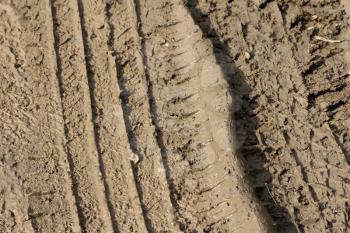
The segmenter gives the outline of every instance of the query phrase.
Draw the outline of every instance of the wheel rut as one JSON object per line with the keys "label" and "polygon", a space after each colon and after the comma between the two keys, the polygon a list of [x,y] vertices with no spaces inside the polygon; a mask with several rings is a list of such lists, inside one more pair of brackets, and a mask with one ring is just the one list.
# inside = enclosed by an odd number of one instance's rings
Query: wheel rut
{"label": "wheel rut", "polygon": [[255,232],[263,232],[267,230],[259,214],[258,207],[249,206],[242,194],[245,190],[240,185],[242,175],[238,159],[234,156],[233,139],[231,135],[232,124],[229,119],[232,100],[223,72],[217,64],[210,41],[204,40],[199,27],[195,25],[189,13],[181,1],[159,1],[155,2],[139,1],[135,4],[139,12],[140,33],[142,37],[144,62],[148,73],[153,102],[157,132],[164,144],[164,153],[173,184],[173,199],[176,207],[176,216],[182,231],[189,232],[197,230],[216,232],[226,231]]}
{"label": "wheel rut", "polygon": [[100,231],[109,232],[113,231],[111,216],[108,206],[108,195],[103,177],[105,171],[100,169],[104,167],[100,164],[92,119],[91,90],[89,86],[88,77],[85,59],[84,42],[82,32],[78,3],[75,1],[51,1],[52,7],[54,26],[54,33],[56,41],[58,72],[63,111],[64,122],[67,142],[66,144],[70,162],[72,176],[74,182],[73,187],[76,197],[80,223],[83,232],[92,232]]}
{"label": "wheel rut", "polygon": [[[121,98],[124,112],[124,116],[128,132],[128,136],[132,151],[137,155],[139,161],[135,161],[133,166],[135,178],[138,188],[147,228],[151,232],[158,232],[165,228],[170,232],[177,232],[177,227],[174,218],[173,208],[168,187],[166,166],[163,160],[161,145],[157,136],[158,132],[153,120],[154,118],[152,110],[152,95],[149,88],[150,83],[145,72],[143,55],[141,44],[139,40],[137,14],[136,7],[132,1],[121,1],[108,6],[108,21],[113,31],[110,36],[110,49],[115,52],[117,67],[118,82],[122,91]],[[157,190],[158,196],[154,199],[154,190]]]}
{"label": "wheel rut", "polygon": [[56,231],[79,232],[80,230],[70,178],[67,173],[68,165],[67,158],[63,144],[65,140],[63,131],[57,80],[55,74],[55,67],[50,5],[48,1],[44,1],[39,5],[32,3],[2,1],[0,5],[1,17],[1,51],[1,119],[2,134],[1,139],[1,193],[0,232],[52,232]]}
{"label": "wheel rut", "polygon": [[93,102],[93,119],[95,130],[97,147],[100,155],[99,159],[103,172],[104,181],[107,193],[107,200],[112,219],[114,231],[123,232],[131,231],[136,232],[145,232],[145,226],[141,211],[138,194],[136,190],[130,161],[135,159],[134,155],[130,148],[128,141],[123,115],[123,108],[120,99],[121,91],[118,85],[115,60],[115,56],[108,46],[109,36],[111,30],[107,22],[106,7],[105,3],[97,1],[80,1],[79,5],[82,22],[83,37],[84,41],[89,81]]}

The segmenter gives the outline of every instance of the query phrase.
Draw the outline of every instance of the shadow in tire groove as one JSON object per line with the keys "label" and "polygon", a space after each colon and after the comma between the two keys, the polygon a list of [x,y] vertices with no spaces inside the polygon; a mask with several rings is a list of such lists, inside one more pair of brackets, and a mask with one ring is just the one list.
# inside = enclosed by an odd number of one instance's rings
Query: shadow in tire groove
{"label": "shadow in tire groove", "polygon": [[[168,160],[167,155],[167,150],[164,144],[162,131],[158,121],[158,112],[157,107],[155,103],[155,98],[154,96],[152,83],[150,79],[150,75],[148,70],[149,69],[145,68],[145,77],[148,85],[147,89],[150,109],[152,118],[152,124],[154,125],[156,133],[156,140],[161,152],[162,161],[165,171],[166,179],[170,192],[170,200],[173,207],[175,211],[179,211],[179,207],[177,203],[178,194],[175,185],[171,176],[171,171]],[[141,42],[141,51],[143,55],[143,64],[148,68],[147,54],[144,42],[145,36],[140,27],[138,29],[138,33],[142,39]],[[134,0],[135,9],[137,18],[137,22],[141,25],[141,9],[140,0]],[[175,220],[176,222],[176,217]]]}
{"label": "shadow in tire groove", "polygon": [[[128,93],[123,75],[123,65],[119,62],[117,58],[115,60],[116,65],[117,81],[121,92],[120,96],[121,104],[123,112],[123,116],[129,144],[131,149],[133,153],[137,154],[139,157],[139,162],[143,160],[143,156],[138,153],[137,143],[137,139],[135,137],[129,117],[131,114],[132,109],[128,106],[128,102],[127,100],[131,93]],[[146,207],[145,202],[143,198],[143,190],[139,180],[138,179],[139,173],[137,165],[134,163],[132,163],[132,170],[136,188],[140,202],[143,217],[145,221],[146,225],[147,231],[151,233],[155,231],[152,227],[151,220],[147,216]],[[110,50],[116,54],[117,52],[113,47],[115,31],[115,26],[110,22],[111,18],[111,4],[107,2],[106,5],[105,12],[107,20],[108,25],[110,30],[108,35],[109,39],[107,43]]]}
{"label": "shadow in tire groove", "polygon": [[[115,55],[116,59],[116,67],[117,79],[120,90],[121,91],[120,98],[122,105],[124,120],[131,151],[139,156],[139,161],[136,163],[132,163],[133,173],[136,186],[146,227],[148,232],[152,233],[157,231],[154,227],[154,219],[150,218],[150,211],[153,206],[149,207],[144,198],[146,192],[144,190],[144,184],[140,183],[140,178],[142,175],[142,169],[137,165],[145,159],[145,153],[140,151],[142,147],[138,145],[138,136],[134,131],[132,120],[132,112],[136,110],[129,105],[129,99],[133,94],[129,91],[127,78],[128,74],[125,74],[125,65],[118,56],[117,54],[122,52],[117,50],[112,43],[114,43],[117,29],[115,25],[111,22],[112,13],[111,10],[111,3],[106,4],[105,12],[108,23],[110,29],[109,34],[108,46]],[[176,203],[173,197],[174,192],[175,189],[170,176],[170,172],[166,154],[166,151],[162,137],[162,133],[157,120],[157,110],[155,104],[155,98],[153,93],[152,84],[150,80],[148,70],[144,67],[144,77],[146,80],[147,85],[146,89],[148,102],[152,125],[154,126],[155,132],[155,140],[158,148],[160,149],[162,164],[164,166],[167,185],[171,191],[170,199],[172,206],[176,208]],[[129,9],[135,11],[136,18],[135,21],[141,25],[140,12],[140,4],[137,0],[131,1],[128,3],[136,8]],[[141,53],[146,54],[143,42],[144,35],[139,27],[137,32],[141,39],[140,47]],[[147,56],[145,55],[142,58],[142,63],[147,68]]]}
{"label": "shadow in tire groove", "polygon": [[89,92],[91,103],[91,108],[94,138],[97,151],[99,169],[101,173],[102,177],[103,186],[105,190],[105,197],[109,214],[110,219],[114,232],[119,233],[119,225],[115,217],[117,216],[111,200],[111,193],[109,185],[107,182],[107,174],[104,162],[102,157],[103,155],[100,143],[100,128],[97,122],[97,119],[99,115],[97,104],[96,96],[93,94],[96,90],[96,81],[94,77],[94,74],[91,56],[92,54],[90,50],[88,38],[88,34],[86,30],[86,25],[84,17],[84,8],[82,0],[77,0],[77,2],[79,13],[81,28],[82,37],[85,57],[86,67],[86,71],[88,82]]}
{"label": "shadow in tire groove", "polygon": [[[63,105],[62,98],[64,94],[64,86],[62,76],[62,62],[60,56],[60,52],[59,47],[62,40],[59,35],[58,26],[58,18],[56,6],[55,7],[56,1],[54,0],[50,0],[50,3],[52,19],[54,42],[55,55],[56,63],[57,67],[56,74],[58,80],[59,92],[61,100],[62,116],[64,116],[64,109]],[[70,172],[71,170],[70,176],[72,183],[72,191],[77,210],[78,216],[79,224],[81,228],[82,232],[85,232],[86,219],[83,213],[83,209],[81,206],[81,199],[79,194],[79,190],[77,186],[78,181],[75,175],[77,172],[72,155],[71,151],[70,151],[69,147],[65,146],[65,151],[67,155],[67,159]],[[66,123],[64,123],[64,136],[66,141],[68,133],[68,128]]]}
{"label": "shadow in tire groove", "polygon": [[276,225],[277,231],[282,232],[295,233],[299,232],[296,227],[287,209],[279,204],[274,198],[269,187],[271,184],[271,175],[266,168],[266,152],[269,148],[263,150],[256,135],[256,129],[259,123],[258,119],[255,115],[254,111],[257,107],[255,99],[250,96],[251,90],[250,86],[247,84],[245,74],[234,65],[234,60],[230,54],[230,48],[224,43],[216,32],[209,19],[206,15],[202,14],[200,9],[196,8],[198,4],[197,0],[188,0],[184,2],[196,24],[201,28],[204,36],[212,41],[215,56],[218,64],[224,72],[230,87],[230,92],[234,101],[232,108],[232,116],[235,128],[233,138],[236,138],[236,144],[233,145],[239,157],[239,160],[243,162],[245,174],[248,178],[248,185],[254,192],[260,203],[264,208],[262,214],[272,221],[272,225]]}

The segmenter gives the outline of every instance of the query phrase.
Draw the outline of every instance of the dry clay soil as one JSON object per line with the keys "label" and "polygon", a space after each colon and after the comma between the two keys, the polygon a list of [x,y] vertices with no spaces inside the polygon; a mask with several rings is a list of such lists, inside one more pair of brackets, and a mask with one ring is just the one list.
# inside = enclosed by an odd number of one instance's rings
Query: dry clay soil
{"label": "dry clay soil", "polygon": [[0,0],[0,233],[78,233],[171,232],[206,233],[210,232],[257,233],[350,233],[350,50],[350,1],[330,0],[57,0]]}

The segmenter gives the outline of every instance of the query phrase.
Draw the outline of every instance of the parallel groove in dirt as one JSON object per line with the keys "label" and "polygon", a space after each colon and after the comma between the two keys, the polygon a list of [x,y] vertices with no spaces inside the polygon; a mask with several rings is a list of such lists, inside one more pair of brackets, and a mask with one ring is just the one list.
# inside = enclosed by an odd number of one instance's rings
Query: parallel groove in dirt
{"label": "parallel groove in dirt", "polygon": [[98,1],[79,1],[79,6],[81,15],[86,58],[88,69],[90,87],[92,91],[93,107],[93,118],[95,129],[98,149],[100,154],[100,163],[103,168],[103,175],[108,192],[107,200],[112,217],[115,232],[145,232],[144,220],[142,218],[141,210],[131,168],[130,160],[134,159],[128,142],[123,115],[123,110],[119,99],[120,91],[117,80],[115,60],[108,46],[109,37],[111,29],[108,26],[108,15],[106,15],[106,5]]}
{"label": "parallel groove in dirt", "polygon": [[[133,1],[122,1],[119,3],[115,2],[108,6],[108,21],[113,31],[109,41],[110,49],[115,51],[117,66],[117,72],[119,85],[122,91],[121,96],[125,122],[127,123],[127,129],[132,151],[139,157],[133,167],[136,182],[137,182],[147,228],[151,232],[158,232],[166,229],[172,232],[177,231],[173,213],[173,207],[170,198],[166,176],[165,166],[162,154],[161,144],[157,139],[156,127],[152,119],[154,114],[151,109],[152,95],[149,91],[149,83],[144,68],[142,53],[137,27],[137,12]],[[157,190],[157,200],[154,200],[154,190]]]}
{"label": "parallel groove in dirt", "polygon": [[[121,75],[122,71],[118,62],[116,58],[115,58],[117,74],[118,74],[116,78],[118,81],[118,86],[121,87],[120,94],[121,103],[123,114],[123,119],[125,123],[126,136],[128,141],[130,151],[135,156],[130,160],[134,163],[138,163],[140,159],[137,153],[137,149],[135,147],[135,141],[130,131],[130,123],[128,119],[128,115],[127,104],[125,100],[122,96],[126,91],[123,82],[121,82],[119,76]],[[135,182],[137,192],[140,199],[140,204],[142,212],[143,217],[145,222],[145,226],[149,232],[152,232],[150,221],[151,221],[148,217],[146,211],[147,208],[144,203],[142,188],[138,180],[137,176],[137,172],[133,166],[132,170]],[[111,11],[111,4],[107,3],[106,6],[106,16],[108,24],[110,29],[109,33],[108,44],[110,51],[113,51],[113,57],[117,57],[116,52],[114,48],[115,34],[115,27],[111,21],[112,14]],[[123,11],[128,11],[125,7]],[[126,29],[130,31],[130,28]],[[134,164],[131,165],[134,166]]]}
{"label": "parallel groove in dirt", "polygon": [[[321,208],[322,202],[317,196],[317,195],[313,187],[312,181],[311,183],[310,181],[309,172],[307,171],[309,166],[313,163],[311,162],[306,160],[301,156],[299,156],[295,149],[290,149],[292,157],[295,161],[295,162],[300,168],[301,176],[303,180],[303,185],[307,187],[309,195],[315,205],[319,209]],[[287,30],[288,25],[286,13],[284,11],[281,7],[282,6],[275,3],[274,2],[275,9],[278,9],[281,15],[281,20],[283,24],[284,33],[288,35],[289,33],[288,28]],[[295,51],[296,47],[295,48],[295,43],[291,38],[288,38],[290,43],[290,51],[293,56],[296,57]],[[323,222],[326,223],[325,215],[321,210],[319,214]],[[302,228],[299,223],[299,229],[302,233],[305,231],[303,227]],[[297,65],[294,57],[293,66],[296,67]],[[303,83],[305,83],[307,79],[304,77],[300,77],[303,79]],[[289,22],[289,23],[294,25],[296,23]],[[311,72],[309,67],[307,72]],[[293,69],[297,70],[299,69],[295,68]],[[326,224],[323,226],[326,228]]]}
{"label": "parallel groove in dirt", "polygon": [[[300,62],[301,67],[307,67],[308,73],[303,76],[306,92],[313,95],[313,89],[319,93],[323,92],[325,94],[318,95],[310,107],[311,111],[310,118],[316,118],[313,114],[312,108],[321,108],[317,112],[330,111],[328,106],[328,110],[324,109],[324,103],[328,101],[329,106],[344,99],[345,93],[349,93],[346,87],[347,77],[348,70],[343,58],[344,54],[343,48],[329,44],[322,43],[315,41],[311,36],[311,43],[315,44],[309,47],[310,58]],[[348,227],[347,224],[341,224],[341,219],[346,223],[346,204],[342,207],[344,199],[336,187],[332,187],[335,180],[330,176],[334,171],[328,165],[332,162],[327,155],[325,158],[325,165],[328,175],[326,185],[332,193],[332,195],[327,195],[327,198],[320,196],[322,193],[313,182],[309,182],[310,191],[312,192],[314,197],[319,204],[320,212],[325,224],[325,228],[331,232],[335,232],[339,230],[347,231]],[[305,7],[304,15],[300,16],[301,20],[308,15],[317,15],[317,21],[321,22],[326,26],[321,26],[322,30],[318,29],[319,33],[316,29],[313,33],[320,34],[324,37],[344,37],[344,28],[346,24],[336,26],[332,24],[332,20],[344,17],[344,10],[340,8],[339,1],[331,1],[323,5],[316,1],[311,1],[309,8]],[[349,173],[349,169],[346,165],[347,156],[338,140],[338,136],[327,121],[327,119],[324,123],[311,121],[312,124],[317,127],[322,124],[326,126],[329,132],[330,143],[335,150],[332,154],[332,160],[339,161],[339,166]],[[339,85],[345,87],[345,89],[339,88],[339,92],[335,95],[331,92],[323,89],[322,84],[326,83],[321,80],[330,81],[337,80],[339,76],[343,78],[345,74],[345,78]],[[296,33],[290,37],[295,41],[293,50],[296,51],[301,47],[297,42],[297,38],[298,34]],[[313,24],[306,19],[305,21],[297,24],[292,24],[300,28],[306,27],[308,23]],[[343,218],[339,217],[338,212],[343,208],[345,209]],[[282,1],[280,9],[282,14],[289,15],[281,8],[286,6]],[[332,215],[328,210],[323,211],[326,204],[331,209]],[[336,63],[338,66],[330,66],[330,62]],[[334,87],[328,84],[326,88],[334,89]],[[313,176],[310,171],[306,171],[311,178]],[[318,99],[324,98],[324,100],[318,103]],[[293,19],[289,19],[291,25]],[[310,163],[311,167],[313,163],[311,159]],[[331,220],[332,216],[336,220]],[[304,227],[299,230],[304,231]],[[316,64],[316,66],[310,64]],[[326,154],[324,151],[322,154]],[[317,85],[319,83],[322,85]]]}
{"label": "parallel groove in dirt", "polygon": [[[179,207],[176,202],[176,190],[171,176],[171,172],[169,166],[169,162],[167,157],[166,148],[162,136],[162,131],[157,118],[158,114],[157,107],[155,103],[155,96],[154,96],[152,83],[150,79],[150,75],[148,69],[148,63],[146,54],[145,41],[146,38],[141,29],[141,27],[138,27],[138,34],[141,38],[141,46],[140,50],[142,55],[143,63],[145,66],[144,70],[146,82],[148,87],[147,92],[152,123],[155,129],[155,137],[162,157],[162,161],[165,169],[166,178],[170,193],[170,197],[172,204],[173,209],[174,207],[174,212],[179,212]],[[141,11],[140,0],[134,0],[134,4],[135,12],[137,17],[136,19],[137,25],[142,25],[141,16]]]}
{"label": "parallel groove in dirt", "polygon": [[[82,42],[83,40],[85,59],[87,76],[90,95],[92,110],[92,116],[94,135],[95,142],[98,156],[99,168],[105,190],[105,193],[108,210],[110,212],[112,225],[114,231],[118,231],[118,225],[115,218],[115,213],[112,202],[111,197],[111,191],[109,185],[106,180],[106,172],[105,165],[102,158],[102,151],[101,146],[99,140],[100,138],[97,132],[97,127],[103,127],[103,125],[98,126],[96,121],[97,115],[96,102],[97,100],[95,96],[96,88],[101,83],[95,82],[98,80],[93,80],[95,75],[100,77],[101,73],[99,71],[96,75],[92,69],[92,65],[93,67],[91,56],[93,56],[89,43],[88,37],[87,33],[88,28],[89,22],[86,24],[84,9],[83,4],[81,0],[77,0],[82,36]],[[92,7],[92,9],[99,7],[95,5],[90,5],[96,2],[89,3],[87,4],[88,8],[88,16],[92,18],[98,16],[89,8]],[[109,64],[103,64],[107,61],[103,61],[95,66],[105,66]],[[108,111],[108,109],[104,109],[100,111]],[[104,55],[108,55],[106,50]],[[113,148],[107,148],[111,150]],[[87,1],[84,2],[87,3]],[[104,49],[100,48],[102,50]]]}
{"label": "parallel groove in dirt", "polygon": [[95,141],[94,129],[92,124],[90,92],[88,82],[85,64],[83,42],[77,2],[56,0],[52,2],[54,26],[54,32],[57,46],[58,62],[58,74],[61,85],[61,96],[66,129],[67,147],[71,162],[71,171],[76,183],[72,184],[76,195],[81,228],[83,232],[88,232],[101,231],[107,232],[112,230],[111,216],[106,203],[105,188],[99,176],[101,171]]}
{"label": "parallel groove in dirt", "polygon": [[[76,230],[76,212],[66,173],[67,165],[63,145],[63,131],[57,85],[52,58],[54,61],[54,50],[52,44],[52,34],[46,34],[50,29],[50,6],[47,0],[39,4],[31,3],[3,1],[0,3],[1,17],[1,32],[2,40],[1,45],[2,51],[0,56],[1,66],[1,112],[1,143],[1,173],[5,172],[5,176],[1,176],[1,194],[8,194],[1,197],[0,226],[0,232],[40,232],[69,231]],[[2,219],[7,213],[7,206],[11,214],[9,218]],[[8,45],[10,46],[8,51],[3,48]],[[9,125],[6,119],[10,120],[13,126]],[[4,191],[3,182],[7,183]],[[5,18],[8,14],[12,18]],[[6,193],[9,188],[11,193]],[[45,95],[48,91],[51,95]],[[2,60],[7,57],[11,59]],[[4,113],[9,115],[4,117]]]}
{"label": "parallel groove in dirt", "polygon": [[[57,29],[55,24],[57,24],[57,18],[56,11],[53,5],[54,4],[53,0],[50,0],[49,5],[50,3],[50,9],[53,27],[52,28],[53,40],[55,52],[55,57],[56,61],[55,64],[56,72],[58,87],[59,97],[61,101],[61,109],[63,119],[64,119],[62,96],[63,85],[61,75],[62,71],[61,68],[60,59],[58,53],[59,52],[58,43],[59,40],[57,34]],[[79,224],[78,228],[81,232],[81,227],[82,221],[80,215],[81,215],[79,207],[77,203],[78,199],[79,199],[78,190],[77,190],[75,185],[77,181],[75,177],[71,172],[75,169],[74,167],[74,163],[72,159],[69,151],[67,147],[65,150],[69,167],[66,172],[70,175],[70,179],[72,180],[72,192],[74,196],[74,201],[76,206],[78,218],[79,218]],[[64,128],[64,138],[66,142],[67,140],[67,129],[66,125],[63,120]]]}
{"label": "parallel groove in dirt", "polygon": [[59,105],[60,107],[60,115],[62,119],[62,135],[64,141],[60,143],[63,146],[62,151],[64,153],[65,157],[66,164],[65,169],[68,172],[65,172],[67,188],[66,190],[70,190],[67,196],[71,197],[70,206],[72,214],[72,218],[71,220],[73,225],[71,229],[72,232],[81,232],[81,228],[78,210],[77,201],[78,196],[77,191],[74,187],[76,181],[74,177],[70,172],[74,167],[73,162],[68,152],[66,147],[63,145],[67,142],[66,133],[66,128],[64,123],[63,110],[63,105],[60,91],[62,87],[62,83],[59,75],[62,71],[60,69],[61,65],[59,63],[58,51],[57,38],[55,35],[55,17],[56,17],[53,6],[52,0],[48,0],[46,3],[46,12],[50,15],[48,22],[47,22],[49,30],[48,34],[50,37],[49,41],[51,46],[51,52],[54,54],[51,57],[51,65],[55,72],[55,89],[54,94],[56,95],[56,99],[60,101]]}

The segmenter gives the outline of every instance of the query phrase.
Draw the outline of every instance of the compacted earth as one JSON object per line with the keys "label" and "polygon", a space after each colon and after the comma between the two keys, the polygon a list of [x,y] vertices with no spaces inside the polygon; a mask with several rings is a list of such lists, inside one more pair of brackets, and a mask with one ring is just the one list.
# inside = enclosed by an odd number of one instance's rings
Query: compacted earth
{"label": "compacted earth", "polygon": [[91,233],[157,232],[215,233],[345,233],[350,231],[350,0],[331,0],[0,0],[0,233]]}

